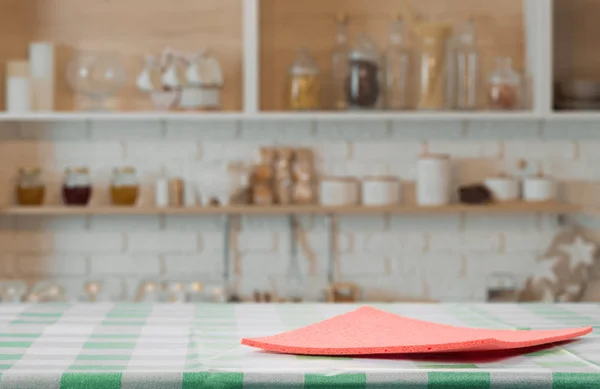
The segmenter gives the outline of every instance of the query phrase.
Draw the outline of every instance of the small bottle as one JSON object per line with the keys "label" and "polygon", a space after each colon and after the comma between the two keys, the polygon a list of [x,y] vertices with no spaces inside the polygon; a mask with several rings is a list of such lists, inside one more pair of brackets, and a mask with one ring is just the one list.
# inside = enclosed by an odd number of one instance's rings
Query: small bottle
{"label": "small bottle", "polygon": [[73,168],[68,168],[65,173],[65,178],[62,190],[63,201],[65,205],[72,206],[88,206],[92,193],[92,185],[89,170],[84,167],[75,167]]}
{"label": "small bottle", "polygon": [[111,201],[114,206],[133,206],[137,203],[139,192],[139,181],[136,174],[136,170],[132,167],[123,167],[114,169],[110,190],[111,194]]}
{"label": "small bottle", "polygon": [[496,59],[496,67],[494,71],[490,76],[488,80],[488,96],[490,108],[494,110],[515,110],[521,108],[522,90],[522,80],[520,74],[513,69],[512,64],[512,59],[509,57],[502,57]]}
{"label": "small bottle", "polygon": [[45,185],[42,176],[42,172],[40,168],[21,168],[19,171],[19,176],[16,188],[16,196],[18,205],[25,206],[41,206],[44,202],[46,185]]}
{"label": "small bottle", "polygon": [[411,69],[411,53],[406,43],[404,22],[401,15],[397,15],[390,28],[389,45],[386,52],[386,103],[387,109],[394,110],[405,110],[410,108],[408,79],[410,79],[409,73]]}
{"label": "small bottle", "polygon": [[347,109],[347,101],[345,89],[345,82],[348,72],[348,54],[350,49],[348,41],[348,35],[347,31],[348,17],[347,13],[342,13],[336,18],[337,28],[336,43],[331,53],[331,69],[329,93],[330,97],[330,105],[332,110],[343,110]]}
{"label": "small bottle", "polygon": [[451,55],[450,71],[451,73],[450,80],[451,84],[450,86],[452,107],[457,110],[474,110],[477,108],[480,76],[480,57],[479,52],[476,46],[474,22],[472,18],[463,24],[454,40]]}

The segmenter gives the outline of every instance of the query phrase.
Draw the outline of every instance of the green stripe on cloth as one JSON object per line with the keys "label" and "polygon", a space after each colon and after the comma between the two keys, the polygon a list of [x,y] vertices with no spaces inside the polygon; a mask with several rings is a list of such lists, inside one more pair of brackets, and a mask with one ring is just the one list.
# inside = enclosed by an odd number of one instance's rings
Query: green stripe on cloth
{"label": "green stripe on cloth", "polygon": [[428,372],[428,389],[489,389],[491,384],[490,374],[485,372]]}
{"label": "green stripe on cloth", "polygon": [[122,373],[64,373],[61,378],[60,389],[121,389]]}
{"label": "green stripe on cloth", "polygon": [[305,389],[326,389],[330,388],[351,389],[365,389],[367,386],[366,374],[342,374],[330,376],[311,374],[305,374]]}
{"label": "green stripe on cloth", "polygon": [[182,389],[239,389],[243,389],[243,374],[239,373],[199,373],[189,372],[187,373],[183,373],[182,384]]}
{"label": "green stripe on cloth", "polygon": [[83,344],[83,349],[135,349],[137,342],[92,342],[88,341]]}
{"label": "green stripe on cloth", "polygon": [[553,373],[553,382],[552,389],[594,389],[600,387],[600,373]]}

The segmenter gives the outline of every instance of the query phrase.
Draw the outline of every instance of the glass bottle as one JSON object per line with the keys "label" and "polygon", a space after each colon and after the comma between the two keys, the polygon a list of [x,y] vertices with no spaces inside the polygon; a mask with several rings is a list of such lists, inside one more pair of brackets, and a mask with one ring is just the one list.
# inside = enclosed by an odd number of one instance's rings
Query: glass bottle
{"label": "glass bottle", "polygon": [[336,43],[331,53],[330,100],[332,110],[343,110],[347,109],[347,102],[345,88],[345,81],[348,71],[348,54],[350,49],[348,41],[347,24],[348,26],[348,14],[342,13],[336,18],[337,28]]}
{"label": "glass bottle", "polygon": [[65,205],[86,206],[90,200],[92,192],[92,184],[88,169],[84,167],[76,167],[74,168],[68,168],[65,172],[65,177],[62,191],[63,201]]}
{"label": "glass bottle", "polygon": [[132,206],[136,204],[139,192],[139,182],[136,175],[136,170],[132,167],[123,167],[114,169],[110,192],[111,190],[111,201],[113,205],[120,206]]}
{"label": "glass bottle", "polygon": [[141,92],[150,93],[154,91],[159,88],[161,82],[160,78],[162,72],[158,58],[155,56],[147,56],[145,59],[145,66],[138,76],[136,82],[137,87]]}
{"label": "glass bottle", "polygon": [[463,24],[454,40],[451,56],[450,72],[451,76],[451,84],[450,88],[452,95],[451,94],[452,107],[457,110],[473,110],[477,109],[479,86],[480,62],[480,56],[475,41],[475,30],[473,18]]}
{"label": "glass bottle", "polygon": [[346,79],[346,88],[347,102],[349,107],[355,109],[377,109],[381,99],[381,83],[382,79],[381,68],[381,58],[378,50],[372,39],[365,34],[360,34],[358,41],[358,45],[348,54],[348,75]]}
{"label": "glass bottle", "polygon": [[451,34],[451,26],[443,23],[430,23],[424,22],[416,25],[416,33],[419,40],[418,67],[419,73],[417,91],[418,98],[417,109],[422,110],[439,110],[447,108],[448,87],[447,78],[448,59],[447,52],[448,40]]}
{"label": "glass bottle", "polygon": [[410,108],[409,93],[409,74],[411,66],[411,53],[406,43],[404,22],[401,15],[397,15],[390,28],[389,45],[386,52],[386,105],[389,110],[405,110]]}
{"label": "glass bottle", "polygon": [[42,176],[42,172],[40,168],[21,168],[19,171],[19,175],[16,187],[16,196],[18,205],[25,206],[39,206],[43,204],[45,196],[45,190],[46,188]]}
{"label": "glass bottle", "polygon": [[293,110],[315,110],[320,108],[321,96],[320,71],[312,55],[308,49],[298,49],[296,59],[289,71],[289,76],[287,98],[289,108]]}
{"label": "glass bottle", "polygon": [[520,108],[522,99],[522,79],[519,73],[514,70],[512,66],[512,59],[509,57],[501,57],[496,59],[496,67],[488,79],[488,87],[487,89],[490,108],[494,110],[515,110]]}

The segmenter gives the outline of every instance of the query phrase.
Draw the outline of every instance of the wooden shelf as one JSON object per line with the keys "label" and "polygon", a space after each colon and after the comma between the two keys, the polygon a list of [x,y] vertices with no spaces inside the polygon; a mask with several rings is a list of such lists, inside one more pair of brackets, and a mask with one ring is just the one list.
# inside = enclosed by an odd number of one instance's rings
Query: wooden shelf
{"label": "wooden shelf", "polygon": [[555,202],[533,203],[516,202],[511,203],[477,206],[457,204],[439,207],[421,207],[414,205],[407,205],[376,207],[350,206],[336,207],[318,206],[275,206],[269,207],[247,206],[214,207],[202,208],[172,208],[110,207],[91,207],[85,208],[52,206],[38,207],[17,207],[0,209],[0,215],[34,216],[121,215],[211,215],[277,215],[310,214],[340,215],[373,214],[419,214],[426,215],[463,213],[474,214],[535,213],[558,214],[577,212],[579,207]]}

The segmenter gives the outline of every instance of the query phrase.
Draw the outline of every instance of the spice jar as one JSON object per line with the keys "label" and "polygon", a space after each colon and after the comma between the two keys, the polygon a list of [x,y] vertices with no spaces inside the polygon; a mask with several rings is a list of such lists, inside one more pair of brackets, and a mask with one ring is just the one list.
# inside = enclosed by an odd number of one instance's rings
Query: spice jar
{"label": "spice jar", "polygon": [[522,80],[520,75],[512,68],[512,59],[509,57],[496,58],[496,67],[490,76],[488,82],[488,98],[491,109],[500,110],[515,110],[521,107],[522,93]]}
{"label": "spice jar", "polygon": [[39,206],[43,204],[45,195],[45,186],[42,177],[42,172],[40,168],[21,168],[19,171],[19,175],[16,190],[16,196],[18,204],[22,206]]}
{"label": "spice jar", "polygon": [[293,184],[292,191],[292,199],[294,204],[310,204],[314,202],[315,193],[314,186],[314,180],[312,158],[311,150],[298,150],[294,153],[292,165]]}
{"label": "spice jar", "polygon": [[122,167],[114,169],[110,192],[111,190],[111,201],[113,205],[120,206],[132,206],[136,204],[139,192],[139,182],[137,178],[135,168],[131,167]]}
{"label": "spice jar", "polygon": [[272,205],[274,200],[273,186],[275,151],[272,149],[264,148],[260,150],[260,162],[255,168],[252,175],[252,202],[257,205],[263,206]]}
{"label": "spice jar", "polygon": [[297,53],[297,57],[289,71],[289,77],[287,95],[286,99],[291,110],[315,110],[320,108],[321,98],[321,86],[319,76],[320,72],[316,63],[309,50],[305,49],[299,49]]}
{"label": "spice jar", "polygon": [[282,149],[277,152],[277,157],[275,163],[275,179],[274,190],[276,203],[282,205],[289,205],[292,201],[291,194],[292,196],[292,180],[291,167],[292,151],[289,149]]}
{"label": "spice jar", "polygon": [[359,44],[348,54],[348,75],[346,79],[346,93],[349,107],[356,109],[375,109],[380,101],[381,89],[381,74],[380,55],[373,41],[365,34],[359,35]]}
{"label": "spice jar", "polygon": [[92,189],[91,181],[88,168],[83,167],[76,167],[72,168],[68,168],[65,172],[65,178],[62,190],[63,201],[65,205],[84,206],[88,205],[91,197]]}

